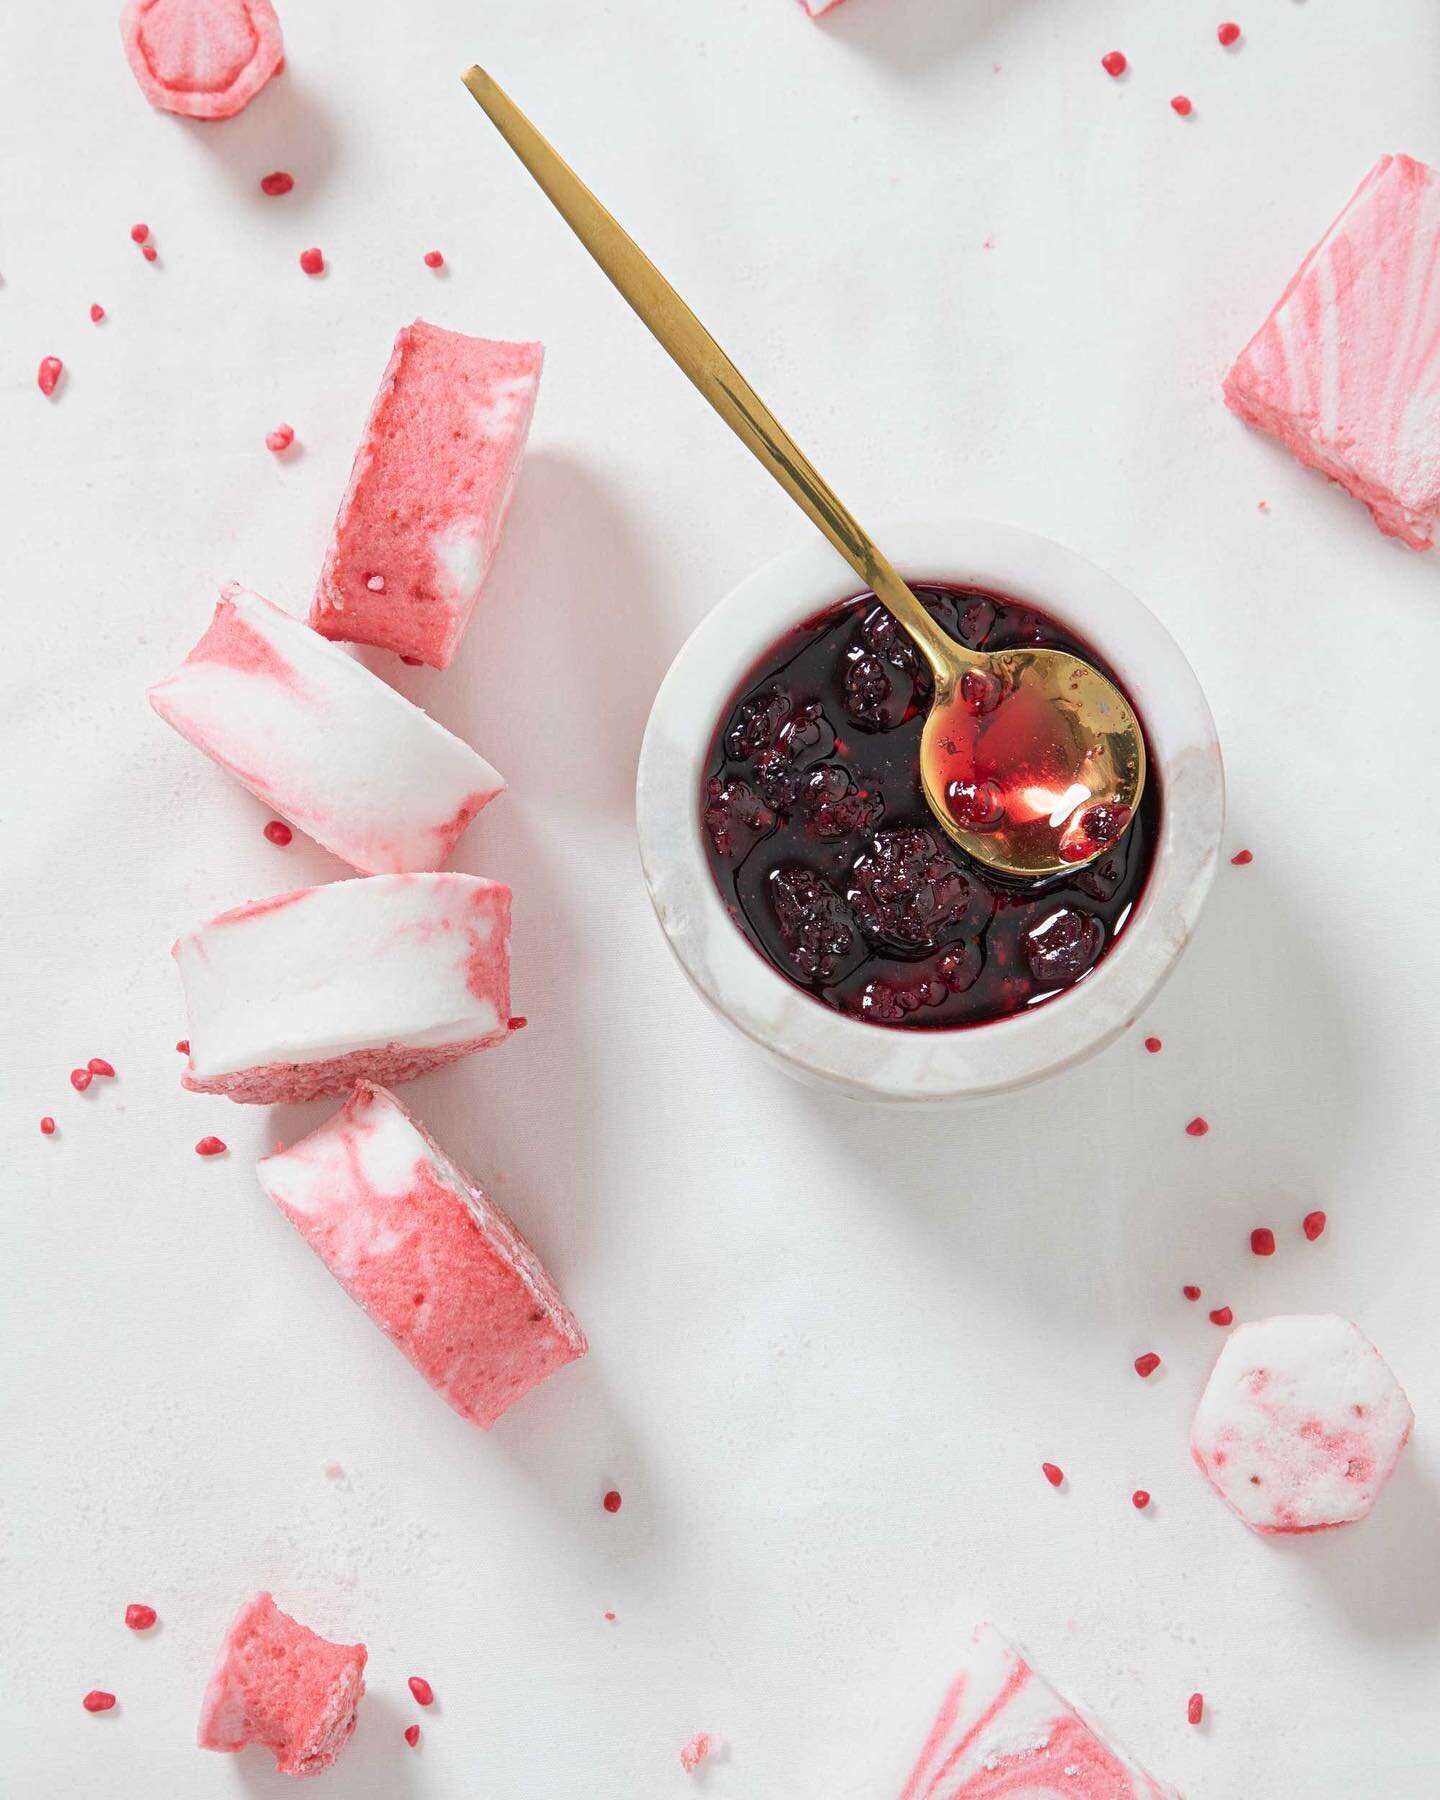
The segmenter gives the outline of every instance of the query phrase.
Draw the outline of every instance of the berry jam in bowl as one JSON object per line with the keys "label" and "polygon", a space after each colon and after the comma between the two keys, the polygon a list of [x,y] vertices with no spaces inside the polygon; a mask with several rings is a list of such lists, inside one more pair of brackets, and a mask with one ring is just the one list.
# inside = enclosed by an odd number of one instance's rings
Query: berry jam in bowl
{"label": "berry jam in bowl", "polygon": [[[860,1097],[904,1101],[962,1100],[1015,1090],[1092,1055],[1128,1026],[1174,965],[1193,928],[1215,867],[1223,822],[1223,775],[1212,720],[1193,672],[1155,617],[1112,579],[1061,546],[1010,528],[966,520],[947,525],[888,525],[877,537],[946,632],[986,652],[1032,643],[1078,652],[1122,686],[1144,724],[1151,775],[1133,819],[1090,805],[1081,815],[1091,859],[1052,877],[998,876],[967,857],[930,814],[920,786],[917,749],[930,692],[924,663],[890,616],[822,540],[779,558],[742,584],[705,619],[679,653],[657,697],[643,743],[636,800],[642,863],[656,913],[685,972],[712,1008],[796,1076]],[[977,818],[987,795],[959,796]]]}

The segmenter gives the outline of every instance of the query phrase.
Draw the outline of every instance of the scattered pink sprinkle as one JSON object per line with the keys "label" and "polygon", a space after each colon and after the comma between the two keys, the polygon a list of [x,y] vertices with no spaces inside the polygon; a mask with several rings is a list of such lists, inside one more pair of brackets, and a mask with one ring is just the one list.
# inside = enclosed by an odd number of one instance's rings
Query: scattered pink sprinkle
{"label": "scattered pink sprinkle", "polygon": [[141,246],[142,254],[147,262],[153,263],[157,260],[158,252],[154,246],[148,243]]}
{"label": "scattered pink sprinkle", "polygon": [[421,1733],[419,1724],[411,1724],[404,1729],[403,1736],[407,1744],[413,1748],[418,1744]]}
{"label": "scattered pink sprinkle", "polygon": [[104,307],[98,303],[91,303],[89,310],[89,316],[92,322],[98,323],[102,321],[106,315]]}
{"label": "scattered pink sprinkle", "polygon": [[1182,1288],[1182,1294],[1187,1301],[1196,1302],[1201,1298],[1202,1290],[1198,1285],[1186,1284]]}
{"label": "scattered pink sprinkle", "polygon": [[606,1622],[615,1622],[617,1615],[612,1611],[606,1611],[603,1616]]}
{"label": "scattered pink sprinkle", "polygon": [[1233,1323],[1233,1311],[1228,1305],[1209,1312],[1209,1320],[1218,1327],[1227,1327]]}
{"label": "scattered pink sprinkle", "polygon": [[176,1042],[175,1049],[178,1053],[183,1054],[188,1056],[190,1050],[189,1039],[181,1039]]}
{"label": "scattered pink sprinkle", "polygon": [[46,1115],[40,1119],[40,1130],[42,1134],[47,1136],[54,1135],[56,1131],[56,1122],[52,1116]]}
{"label": "scattered pink sprinkle", "polygon": [[1269,504],[1267,500],[1262,499],[1257,502],[1257,510],[1263,513],[1267,513],[1270,509]]}
{"label": "scattered pink sprinkle", "polygon": [[680,1751],[680,1762],[685,1772],[692,1773],[704,1762],[714,1749],[715,1741],[711,1734],[702,1732],[695,1735]]}
{"label": "scattered pink sprinkle", "polygon": [[1104,70],[1112,77],[1117,78],[1127,71],[1128,63],[1126,56],[1118,50],[1114,50],[1105,54],[1101,59],[1101,64]]}
{"label": "scattered pink sprinkle", "polygon": [[[344,1475],[344,1468],[338,1461],[332,1460],[323,1464],[323,1472],[329,1479],[341,1479]],[[283,1146],[278,1147],[283,1150]]]}
{"label": "scattered pink sprinkle", "polygon": [[434,1693],[431,1684],[424,1678],[412,1675],[408,1678],[407,1685],[417,1704],[423,1707],[428,1707],[432,1705],[434,1700]]}
{"label": "scattered pink sprinkle", "polygon": [[1147,1352],[1136,1358],[1134,1364],[1135,1371],[1142,1379],[1147,1378],[1160,1366],[1161,1358],[1157,1353]]}
{"label": "scattered pink sprinkle", "polygon": [[528,1024],[528,1018],[524,1016],[512,1016],[507,1021],[507,1028],[511,1033],[524,1029]]}
{"label": "scattered pink sprinkle", "polygon": [[1193,104],[1186,95],[1176,95],[1170,102],[1172,110],[1181,117],[1187,117],[1193,112]]}
{"label": "scattered pink sprinkle", "polygon": [[293,444],[295,436],[294,429],[287,423],[282,423],[267,434],[265,439],[266,447],[273,453],[279,454],[287,449]]}
{"label": "scattered pink sprinkle", "polygon": [[293,177],[286,171],[275,171],[261,178],[260,185],[262,192],[271,197],[283,196],[293,190],[295,184]]}
{"label": "scattered pink sprinkle", "polygon": [[92,1057],[88,1063],[89,1072],[100,1077],[114,1078],[116,1072],[114,1066],[105,1059],[98,1057]]}
{"label": "scattered pink sprinkle", "polygon": [[224,1141],[212,1135],[201,1138],[194,1146],[196,1154],[202,1157],[213,1157],[226,1152],[227,1146]]}
{"label": "scattered pink sprinkle", "polygon": [[1239,39],[1241,35],[1241,27],[1235,22],[1222,22],[1217,29],[1217,38],[1222,47],[1228,48],[1234,45]]}
{"label": "scattered pink sprinkle", "polygon": [[613,1514],[620,1510],[622,1503],[622,1496],[618,1490],[610,1490],[605,1493],[602,1503],[605,1511]]}
{"label": "scattered pink sprinkle", "polygon": [[1051,1486],[1057,1488],[1061,1485],[1064,1479],[1063,1470],[1057,1465],[1044,1461],[1041,1466],[1043,1474]]}
{"label": "scattered pink sprinkle", "polygon": [[306,248],[300,255],[299,263],[303,272],[310,276],[318,276],[324,271],[325,263],[321,250],[317,247]]}
{"label": "scattered pink sprinkle", "polygon": [[1197,1116],[1189,1121],[1185,1128],[1187,1134],[1193,1137],[1202,1137],[1207,1134],[1210,1128],[1208,1121],[1202,1116]]}
{"label": "scattered pink sprinkle", "polygon": [[37,382],[41,392],[47,397],[53,395],[63,372],[64,366],[60,358],[53,356],[45,356],[40,362],[37,375]]}
{"label": "scattered pink sprinkle", "polygon": [[268,841],[275,845],[282,847],[288,846],[292,841],[293,833],[290,827],[282,821],[276,820],[270,820],[264,827],[263,834]]}
{"label": "scattered pink sprinkle", "polygon": [[125,1609],[124,1624],[133,1631],[145,1631],[151,1629],[157,1622],[158,1614],[153,1607],[140,1603],[132,1603]]}
{"label": "scattered pink sprinkle", "polygon": [[1267,1227],[1253,1229],[1250,1235],[1250,1247],[1253,1254],[1260,1257],[1267,1257],[1274,1254],[1276,1247],[1276,1242],[1273,1230]]}
{"label": "scattered pink sprinkle", "polygon": [[1248,866],[1253,860],[1253,853],[1248,849],[1242,849],[1231,858],[1232,866]]}
{"label": "scattered pink sprinkle", "polygon": [[1193,1726],[1197,1726],[1202,1722],[1204,1711],[1204,1699],[1203,1694],[1196,1692],[1191,1695],[1187,1703],[1187,1720]]}
{"label": "scattered pink sprinkle", "polygon": [[1133,1506],[1138,1510],[1143,1510],[1150,1504],[1151,1496],[1148,1491],[1141,1489],[1136,1489],[1131,1497]]}
{"label": "scattered pink sprinkle", "polygon": [[1159,1037],[1149,1036],[1144,1039],[1144,1049],[1151,1054],[1159,1054],[1163,1048],[1163,1042]]}
{"label": "scattered pink sprinkle", "polygon": [[432,250],[425,253],[423,260],[426,266],[433,270],[437,270],[444,266],[445,259],[442,253],[437,250]]}
{"label": "scattered pink sprinkle", "polygon": [[1305,1236],[1309,1241],[1314,1242],[1324,1233],[1327,1223],[1327,1215],[1322,1209],[1307,1214],[1303,1219],[1302,1226]]}
{"label": "scattered pink sprinkle", "polygon": [[142,222],[134,224],[130,229],[130,236],[133,242],[141,245],[149,238],[150,230],[147,224]]}
{"label": "scattered pink sprinkle", "polygon": [[375,592],[384,592],[386,585],[384,575],[374,574],[367,578],[366,586],[368,591]]}
{"label": "scattered pink sprinkle", "polygon": [[116,1695],[102,1690],[92,1690],[83,1697],[82,1704],[86,1711],[96,1713],[111,1710],[116,1704]]}
{"label": "scattered pink sprinkle", "polygon": [[77,1092],[83,1092],[88,1089],[94,1078],[92,1072],[87,1068],[77,1068],[70,1072],[69,1079],[72,1086]]}

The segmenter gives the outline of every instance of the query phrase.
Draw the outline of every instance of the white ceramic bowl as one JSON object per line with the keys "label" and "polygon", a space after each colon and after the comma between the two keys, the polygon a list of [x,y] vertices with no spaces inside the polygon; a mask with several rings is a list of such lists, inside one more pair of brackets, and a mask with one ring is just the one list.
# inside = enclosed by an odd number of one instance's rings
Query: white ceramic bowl
{"label": "white ceramic bowl", "polygon": [[907,579],[975,585],[1036,605],[1089,641],[1116,671],[1143,717],[1162,788],[1161,832],[1146,890],[1115,946],[1077,986],[1037,1008],[984,1026],[954,1030],[900,1030],[862,1023],[816,1001],[770,966],[742,935],[725,910],[702,844],[701,789],[710,737],[747,671],[788,628],[855,594],[862,584],[820,536],[763,566],[719,603],[683,645],[658,692],[645,732],[637,783],[637,818],[643,872],[660,923],[686,975],[713,1009],[795,1076],[863,1099],[941,1103],[998,1095],[1055,1074],[1099,1051],[1133,1021],[1172,969],[1193,930],[1217,862],[1224,817],[1223,767],[1212,718],[1196,677],[1172,638],[1140,602],[1107,574],[1058,544],[1015,528],[957,518],[951,522],[881,524],[875,536]]}

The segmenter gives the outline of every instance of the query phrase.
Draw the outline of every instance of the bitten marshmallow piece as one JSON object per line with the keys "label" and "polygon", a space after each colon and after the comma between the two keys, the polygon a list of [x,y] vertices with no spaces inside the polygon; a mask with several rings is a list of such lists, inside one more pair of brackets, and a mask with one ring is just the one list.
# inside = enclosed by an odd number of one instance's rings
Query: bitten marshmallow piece
{"label": "bitten marshmallow piece", "polygon": [[243,1605],[228,1629],[203,1700],[197,1738],[200,1748],[234,1753],[255,1742],[274,1752],[278,1772],[295,1776],[315,1775],[332,1765],[353,1733],[358,1705],[365,1691],[366,1645],[340,1645],[324,1639],[280,1610],[269,1593],[262,1592]]}
{"label": "bitten marshmallow piece", "polygon": [[239,113],[284,65],[282,30],[270,0],[127,0],[119,22],[125,51],[140,89],[153,107],[202,121],[228,119]]}
{"label": "bitten marshmallow piece", "polygon": [[401,1082],[503,1040],[509,1033],[510,888],[485,878],[444,873],[375,876],[290,892],[225,912],[181,937],[173,948],[187,999],[190,1052],[185,1087],[253,1103],[295,1102],[346,1092],[360,1079]]}
{"label": "bitten marshmallow piece", "polygon": [[470,821],[505,786],[501,778],[480,756],[340,648],[256,594],[234,586],[223,591],[208,629],[178,670],[149,690],[155,712],[269,806],[363,874],[433,870],[441,867]]}
{"label": "bitten marshmallow piece", "polygon": [[1323,239],[1312,249],[1264,325],[1241,354],[1224,382],[1225,403],[1245,422],[1274,436],[1304,463],[1323,472],[1367,506],[1380,530],[1421,551],[1432,546],[1440,513],[1440,174],[1410,157],[1386,155],[1375,165]]}
{"label": "bitten marshmallow piece", "polygon": [[997,1800],[1003,1795],[1025,1800],[1182,1800],[1177,1790],[1156,1781],[1065,1700],[1027,1662],[1021,1652],[989,1625],[978,1628],[961,1664],[945,1670],[914,1695],[861,1782],[843,1790],[844,1800]]}
{"label": "bitten marshmallow piece", "polygon": [[485,1429],[532,1387],[587,1351],[586,1339],[535,1254],[508,1217],[467,1174],[450,1161],[392,1094],[362,1082],[344,1108],[307,1138],[257,1164],[261,1184],[346,1290],[456,1412]]}
{"label": "bitten marshmallow piece", "polygon": [[1194,1417],[1190,1441],[1193,1458],[1221,1497],[1252,1530],[1267,1534],[1303,1533],[1355,1522],[1368,1514],[1395,1466],[1413,1426],[1413,1413],[1403,1390],[1382,1357],[1354,1324],[1334,1315],[1277,1316],[1242,1325],[1231,1334],[1217,1359]]}
{"label": "bitten marshmallow piece", "polygon": [[486,340],[444,330],[418,320],[399,332],[357,454],[312,607],[309,623],[327,637],[378,646],[441,668],[451,663],[489,571],[519,475],[543,363],[543,345]]}

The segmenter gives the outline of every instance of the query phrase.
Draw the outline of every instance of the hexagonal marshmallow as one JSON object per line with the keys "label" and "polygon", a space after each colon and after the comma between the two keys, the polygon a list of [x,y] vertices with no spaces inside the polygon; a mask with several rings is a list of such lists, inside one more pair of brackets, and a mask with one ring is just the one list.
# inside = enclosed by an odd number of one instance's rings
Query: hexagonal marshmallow
{"label": "hexagonal marshmallow", "polygon": [[1240,1326],[1228,1339],[1212,1371],[1191,1426],[1191,1454],[1210,1483],[1241,1520],[1260,1534],[1291,1534],[1319,1531],[1365,1518],[1392,1472],[1414,1424],[1407,1396],[1381,1356],[1355,1325],[1335,1315],[1276,1316]]}

